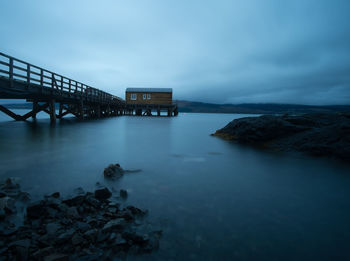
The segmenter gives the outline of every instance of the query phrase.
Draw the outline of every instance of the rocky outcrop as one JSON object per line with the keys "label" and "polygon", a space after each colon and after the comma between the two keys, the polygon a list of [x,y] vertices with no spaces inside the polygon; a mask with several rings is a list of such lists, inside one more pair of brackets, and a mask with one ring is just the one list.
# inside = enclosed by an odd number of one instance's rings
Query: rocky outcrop
{"label": "rocky outcrop", "polygon": [[341,113],[337,114],[309,114],[294,116],[284,115],[280,116],[266,115],[258,117],[247,117],[234,120],[224,127],[212,135],[246,144],[261,146],[282,151],[293,151],[304,152],[313,155],[331,157],[340,159],[350,161],[350,114],[346,113]]}
{"label": "rocky outcrop", "polygon": [[[143,221],[147,212],[131,205],[122,207],[122,203],[118,202],[119,195],[113,196],[112,192],[106,187],[101,187],[92,192],[85,192],[81,189],[77,189],[77,194],[68,198],[62,199],[59,192],[46,196],[42,200],[29,203],[25,209],[23,224],[19,226],[15,225],[11,217],[15,217],[14,210],[10,212],[4,210],[4,216],[0,222],[0,260],[112,260],[112,258],[125,258],[129,254],[137,254],[148,253],[157,248],[161,232],[150,230],[150,226]],[[7,197],[10,181],[8,181],[0,187],[5,195],[1,199]],[[12,191],[20,187],[11,181]],[[3,209],[8,208],[7,204]],[[123,191],[120,195],[127,192]]]}

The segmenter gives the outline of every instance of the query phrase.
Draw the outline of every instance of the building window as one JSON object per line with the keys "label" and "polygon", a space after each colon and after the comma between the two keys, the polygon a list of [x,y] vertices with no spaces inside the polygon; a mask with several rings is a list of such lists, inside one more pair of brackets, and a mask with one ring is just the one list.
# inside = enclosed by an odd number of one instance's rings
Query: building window
{"label": "building window", "polygon": [[137,94],[133,94],[135,93],[131,94],[131,100],[137,100]]}
{"label": "building window", "polygon": [[143,100],[147,99],[146,98],[146,94],[143,94]]}
{"label": "building window", "polygon": [[147,94],[147,99],[150,100],[151,98],[151,94]]}

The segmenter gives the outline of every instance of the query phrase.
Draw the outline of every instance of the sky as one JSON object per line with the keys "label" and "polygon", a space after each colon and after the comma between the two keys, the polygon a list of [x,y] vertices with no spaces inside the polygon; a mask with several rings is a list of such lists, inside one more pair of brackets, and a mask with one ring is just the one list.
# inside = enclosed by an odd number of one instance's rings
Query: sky
{"label": "sky", "polygon": [[160,87],[173,88],[174,99],[219,103],[285,103],[323,105],[336,104],[350,104],[350,0],[288,0],[282,1],[262,0],[131,0],[127,1],[109,0],[68,0],[53,1],[39,0],[3,0],[0,4],[0,52],[10,55],[119,96],[124,97],[126,87]]}

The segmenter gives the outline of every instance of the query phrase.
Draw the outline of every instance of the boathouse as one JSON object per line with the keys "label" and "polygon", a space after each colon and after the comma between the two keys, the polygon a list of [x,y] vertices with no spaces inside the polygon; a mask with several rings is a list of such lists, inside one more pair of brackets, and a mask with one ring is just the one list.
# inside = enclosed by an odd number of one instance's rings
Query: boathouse
{"label": "boathouse", "polygon": [[132,115],[145,116],[152,116],[154,115],[161,116],[164,111],[166,116],[177,116],[178,112],[177,105],[172,101],[173,94],[173,90],[170,88],[127,88],[125,93],[126,107],[126,114]]}

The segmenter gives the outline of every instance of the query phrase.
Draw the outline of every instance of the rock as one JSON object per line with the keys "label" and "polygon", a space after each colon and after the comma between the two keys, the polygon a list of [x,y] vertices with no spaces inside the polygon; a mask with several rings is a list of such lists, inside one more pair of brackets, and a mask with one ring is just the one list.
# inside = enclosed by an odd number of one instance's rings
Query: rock
{"label": "rock", "polygon": [[91,229],[91,230],[86,231],[84,234],[85,237],[91,241],[95,241],[96,237],[98,233],[99,232],[95,229]]}
{"label": "rock", "polygon": [[50,195],[50,196],[54,198],[60,198],[60,193],[59,192],[55,192]]}
{"label": "rock", "polygon": [[17,246],[25,248],[29,248],[30,244],[30,240],[28,239],[24,239],[22,240],[18,240],[13,242],[8,245],[9,248],[15,246]]}
{"label": "rock", "polygon": [[51,247],[48,247],[40,249],[33,253],[33,257],[37,260],[43,260],[41,259],[45,256],[49,256],[52,253],[54,252],[54,248],[50,246]]}
{"label": "rock", "polygon": [[74,189],[74,193],[76,193],[78,195],[84,195],[85,193],[84,189],[81,187],[77,187],[79,188]]}
{"label": "rock", "polygon": [[27,213],[27,217],[31,219],[41,218],[46,216],[48,214],[47,209],[42,203],[43,202],[36,202],[27,206],[27,210],[26,208]]}
{"label": "rock", "polygon": [[47,234],[53,236],[51,235],[55,235],[57,231],[61,228],[61,225],[55,222],[51,222],[53,223],[48,223],[46,226],[46,230]]}
{"label": "rock", "polygon": [[56,241],[57,241],[58,244],[66,242],[71,239],[75,232],[76,231],[72,228],[68,230],[58,236]]}
{"label": "rock", "polygon": [[14,199],[7,196],[7,197],[0,198],[0,209],[4,210],[5,214],[9,215],[12,214],[16,213],[15,199],[14,201]]}
{"label": "rock", "polygon": [[71,240],[73,245],[76,245],[74,246],[82,244],[86,241],[85,240],[80,234],[76,233],[76,235],[75,233]]}
{"label": "rock", "polygon": [[31,200],[30,194],[26,192],[20,192],[18,195],[17,199],[20,201],[25,202],[27,202]]}
{"label": "rock", "polygon": [[350,161],[350,124],[350,119],[348,114],[327,113],[310,114],[294,116],[285,115],[279,116],[266,115],[258,117],[247,117],[234,120],[221,129],[216,131],[213,135],[236,141],[242,143],[254,145],[270,149],[289,152],[301,152],[316,156],[323,156],[340,159],[346,161]]}
{"label": "rock", "polygon": [[127,241],[120,235],[122,234],[117,234],[115,239],[114,241],[115,245],[123,245],[127,243]]}
{"label": "rock", "polygon": [[67,215],[72,218],[79,218],[79,214],[76,207],[69,207],[67,210]]}
{"label": "rock", "polygon": [[101,201],[105,200],[111,197],[112,194],[108,188],[105,187],[100,189],[95,190],[95,198]]}
{"label": "rock", "polygon": [[44,261],[68,261],[69,259],[69,255],[63,254],[59,254],[59,253],[57,254],[52,254],[48,256],[47,255],[44,259]]}
{"label": "rock", "polygon": [[79,231],[84,232],[88,231],[91,227],[88,223],[78,221],[77,223],[76,221],[76,226]]}
{"label": "rock", "polygon": [[104,177],[109,178],[119,178],[123,176],[124,172],[124,171],[120,166],[120,164],[111,164],[106,168],[104,170]]}
{"label": "rock", "polygon": [[120,192],[120,197],[124,198],[124,199],[128,197],[128,194],[126,190],[121,189]]}
{"label": "rock", "polygon": [[127,206],[126,209],[130,210],[133,215],[138,216],[143,216],[147,214],[147,211],[144,211],[140,209],[133,206]]}
{"label": "rock", "polygon": [[102,232],[108,232],[118,230],[122,230],[125,225],[125,220],[122,218],[118,218],[113,220],[112,220],[106,223],[102,229]]}
{"label": "rock", "polygon": [[69,206],[77,206],[81,205],[84,201],[85,200],[85,196],[81,195],[78,195],[78,196],[73,197],[69,199],[63,200],[63,203],[67,204]]}
{"label": "rock", "polygon": [[6,216],[6,214],[4,210],[2,209],[0,209],[0,220],[5,218]]}

